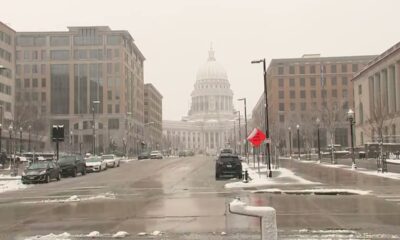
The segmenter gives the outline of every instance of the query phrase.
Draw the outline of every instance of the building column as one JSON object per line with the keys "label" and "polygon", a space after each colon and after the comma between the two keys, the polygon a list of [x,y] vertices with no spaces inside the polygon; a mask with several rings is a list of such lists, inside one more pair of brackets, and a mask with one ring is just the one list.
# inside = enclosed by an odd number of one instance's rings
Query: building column
{"label": "building column", "polygon": [[399,111],[400,111],[400,71],[400,62],[396,62],[394,65],[393,75],[394,83],[395,81],[396,95],[395,93],[396,99],[396,112]]}
{"label": "building column", "polygon": [[388,105],[389,109],[389,113],[394,113],[396,110],[396,86],[394,78],[394,66],[389,66],[387,70],[388,82],[388,95],[389,101]]}
{"label": "building column", "polygon": [[389,112],[388,109],[388,87],[387,74],[387,70],[386,68],[381,71],[380,71],[381,93],[380,91],[381,97],[382,109],[384,114],[386,114]]}
{"label": "building column", "polygon": [[380,75],[379,73],[375,73],[373,77],[374,81],[374,97],[373,108],[375,112],[375,108],[380,108],[381,106],[381,96],[380,79]]}

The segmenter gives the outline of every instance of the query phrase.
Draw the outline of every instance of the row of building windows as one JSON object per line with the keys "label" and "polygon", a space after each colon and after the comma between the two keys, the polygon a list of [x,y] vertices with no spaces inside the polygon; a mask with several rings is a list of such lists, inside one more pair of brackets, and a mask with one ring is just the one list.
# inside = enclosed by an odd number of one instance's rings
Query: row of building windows
{"label": "row of building windows", "polygon": [[[39,101],[39,92],[24,92],[22,96],[22,94],[21,92],[17,92],[16,95],[16,100],[19,101],[24,101],[28,102],[32,101],[35,102]],[[41,101],[44,102],[46,101],[46,92],[41,92]],[[23,98],[21,97],[23,96]]]}
{"label": "row of building windows", "polygon": [[[80,46],[87,45],[102,45],[104,41],[103,39],[103,35],[89,34],[87,35],[83,35],[73,36],[73,41],[74,45]],[[35,46],[39,47],[46,46],[46,36],[17,36],[17,45],[26,47]],[[70,36],[50,36],[50,46],[70,46]],[[122,41],[121,36],[115,35],[106,35],[106,45],[120,45]],[[0,36],[1,38],[1,33]]]}
{"label": "row of building windows", "polygon": [[12,43],[12,37],[8,34],[4,32],[0,31],[0,41],[1,41],[9,45],[13,44]]}
{"label": "row of building windows", "polygon": [[[78,60],[106,60],[102,49],[79,49],[73,51],[73,59]],[[23,50],[23,61],[40,61],[47,60],[46,50],[41,50],[39,55],[39,50]],[[70,50],[50,50],[50,60],[70,60]],[[106,59],[109,60],[119,57],[120,53],[119,49],[106,49]],[[22,60],[21,52],[19,49],[16,53],[16,60]],[[2,55],[1,47],[0,49],[0,55]]]}
{"label": "row of building windows", "polygon": [[[38,88],[39,86],[39,79],[35,78],[31,79],[27,78],[25,78],[23,87],[26,88],[30,88],[32,85],[32,88]],[[17,89],[21,89],[22,87],[22,80],[20,79],[16,79],[16,87]],[[46,87],[46,78],[42,78],[41,81],[41,87]]]}
{"label": "row of building windows", "polygon": [[[303,90],[300,90],[298,96],[299,94],[300,98],[305,99],[307,96],[307,91]],[[317,98],[317,92],[316,90],[312,90],[308,92],[311,98]],[[331,92],[331,97],[337,98],[338,97],[338,93],[337,89],[332,89]],[[295,99],[296,97],[296,92],[295,90],[291,90],[289,93],[289,95],[291,99]],[[348,90],[346,89],[342,89],[342,96],[343,98],[347,98],[348,96]],[[327,90],[324,89],[320,91],[320,96],[323,97],[327,97]],[[279,99],[284,99],[285,97],[285,91],[279,91]]]}
{"label": "row of building windows", "polygon": [[[327,71],[326,67],[329,66],[329,73],[337,73],[337,64],[330,64],[328,65],[323,65],[321,68],[321,65],[305,65],[301,65],[297,67],[295,65],[287,66],[278,66],[278,75],[284,75],[286,71],[290,74],[306,74],[311,73],[309,74],[323,73],[327,72]],[[338,65],[341,67],[341,72],[343,73],[347,73],[349,69],[348,68],[348,64],[343,63],[345,64],[343,64]],[[351,68],[352,72],[357,72],[359,68],[357,64],[352,64]],[[318,66],[319,70],[317,70],[317,66]]]}
{"label": "row of building windows", "polygon": [[20,65],[22,64],[17,64],[16,67],[16,75],[19,76],[23,73],[24,75],[31,74],[46,74],[46,64],[28,64]]}
{"label": "row of building windows", "polygon": [[4,101],[0,100],[0,106],[3,108],[5,105],[5,111],[10,112],[11,112],[11,103],[9,102]]}
{"label": "row of building windows", "polygon": [[11,56],[12,56],[10,52],[2,48],[0,48],[0,58],[1,58],[7,61],[7,62],[11,62]]}
{"label": "row of building windows", "polygon": [[[295,87],[297,81],[299,84],[299,86],[304,87],[306,86],[306,82],[310,81],[309,82],[309,85],[312,86],[316,86],[317,81],[316,78],[312,78],[302,78],[298,79],[292,78],[289,79],[289,86],[291,87]],[[332,86],[336,86],[337,84],[337,77],[332,77],[328,79],[330,79],[330,82]],[[284,87],[286,81],[282,78],[281,77],[278,81],[279,87]],[[348,78],[344,76],[344,77],[341,78],[341,81],[342,85],[348,85]],[[321,85],[327,84],[326,83],[326,78],[322,79],[319,79]]]}
{"label": "row of building windows", "polygon": [[[307,111],[307,103],[305,102],[301,102],[298,110],[303,111]],[[312,102],[309,110],[318,110],[318,103],[316,102]],[[289,106],[290,106],[290,111],[296,111],[296,104],[295,102],[291,102]],[[349,110],[348,109],[348,103],[346,100],[341,106],[343,111]],[[279,103],[279,111],[283,112],[284,110],[285,112],[285,103]],[[333,102],[332,105],[332,109],[335,109],[339,107],[339,105],[337,102]],[[328,106],[327,102],[323,101],[325,102],[320,103],[323,108],[327,108]]]}
{"label": "row of building windows", "polygon": [[6,94],[7,95],[11,95],[11,86],[5,84],[0,82],[0,93]]}

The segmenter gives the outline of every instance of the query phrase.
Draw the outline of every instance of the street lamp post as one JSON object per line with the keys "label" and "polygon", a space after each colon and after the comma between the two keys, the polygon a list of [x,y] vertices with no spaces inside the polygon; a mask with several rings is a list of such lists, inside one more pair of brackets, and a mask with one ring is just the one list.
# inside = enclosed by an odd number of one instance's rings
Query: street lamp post
{"label": "street lamp post", "polygon": [[288,128],[289,132],[289,153],[291,159],[292,157],[292,140],[291,127]]}
{"label": "street lamp post", "polygon": [[239,126],[238,127],[238,132],[239,136],[238,134],[239,140],[239,151],[238,151],[241,156],[242,151],[241,153],[242,146],[241,148],[241,138],[242,140],[241,133],[241,123],[240,116],[241,118],[240,111],[236,111],[235,113],[238,113]]}
{"label": "street lamp post", "polygon": [[300,160],[300,133],[299,128],[301,127],[297,124],[296,128],[297,126],[297,138],[298,152],[298,160]]}
{"label": "street lamp post", "polygon": [[234,137],[234,153],[236,154],[237,153],[237,149],[235,148],[237,148],[236,144],[237,146],[236,142],[237,144],[236,137],[236,120],[232,121],[234,122],[234,133],[233,131]]}
{"label": "street lamp post", "polygon": [[248,132],[247,127],[247,111],[246,102],[246,98],[240,98],[242,99],[238,99],[238,101],[244,101],[244,108],[245,124],[245,140],[246,138],[245,145],[245,155],[247,159],[247,161],[249,161],[248,156],[248,145],[247,136]]}
{"label": "street lamp post", "polygon": [[358,167],[356,167],[354,151],[354,147],[353,132],[353,126],[355,122],[354,119],[354,111],[351,109],[350,108],[347,114],[348,114],[348,118],[350,125],[351,144],[351,148],[352,152],[351,157],[352,155],[352,169],[356,169]]}
{"label": "street lamp post", "polygon": [[316,119],[317,129],[317,139],[318,155],[318,162],[322,161],[321,160],[320,144],[320,119],[318,118]]}
{"label": "street lamp post", "polygon": [[20,128],[20,155],[22,155],[22,130],[23,130],[21,126]]}
{"label": "street lamp post", "polygon": [[70,134],[70,141],[71,155],[74,151],[73,146],[73,132],[71,129]]}
{"label": "street lamp post", "polygon": [[[268,104],[267,85],[267,79],[266,62],[265,58],[260,60],[255,60],[250,63],[254,64],[263,62],[263,68],[264,84],[264,88],[265,106],[265,129],[266,137],[269,138],[270,138],[269,134],[269,130],[268,111]],[[266,144],[267,161],[268,167],[268,177],[272,177],[271,165],[270,156],[270,145],[268,141]]]}
{"label": "street lamp post", "polygon": [[2,144],[1,146],[2,142],[2,125],[0,122],[0,154],[2,151],[1,152],[2,149]]}
{"label": "street lamp post", "polygon": [[95,104],[99,104],[101,102],[97,100],[93,100],[95,101],[92,101],[92,105],[93,123],[92,127],[93,129],[93,134],[92,138],[93,142],[93,155],[96,155],[95,148],[96,147],[95,140],[96,132],[95,127],[96,129],[95,118]]}
{"label": "street lamp post", "polygon": [[31,150],[31,125],[29,125],[28,128],[28,152],[32,151]]}
{"label": "street lamp post", "polygon": [[12,133],[13,127],[11,124],[9,127],[9,153],[11,157],[12,149]]}

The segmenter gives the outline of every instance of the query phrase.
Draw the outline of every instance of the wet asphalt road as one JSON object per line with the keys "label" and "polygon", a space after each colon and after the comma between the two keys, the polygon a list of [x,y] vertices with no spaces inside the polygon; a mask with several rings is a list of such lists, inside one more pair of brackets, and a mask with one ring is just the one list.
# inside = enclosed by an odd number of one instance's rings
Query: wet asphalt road
{"label": "wet asphalt road", "polygon": [[[333,188],[346,188],[371,190],[372,194],[367,196],[349,195],[344,196],[302,195],[252,194],[251,189],[241,190],[224,190],[224,184],[234,180],[214,181],[214,160],[210,157],[196,156],[194,157],[136,161],[121,164],[121,167],[74,178],[65,178],[58,182],[34,185],[24,190],[0,194],[0,239],[22,239],[26,236],[41,235],[66,232],[73,234],[86,234],[94,230],[104,233],[114,233],[121,230],[131,233],[133,238],[140,232],[149,232],[159,230],[174,237],[167,239],[190,239],[187,234],[200,234],[200,236],[212,236],[223,231],[229,234],[221,239],[235,239],[237,233],[251,234],[244,239],[256,239],[259,226],[258,219],[228,214],[225,206],[236,196],[253,205],[266,205],[274,207],[277,211],[277,219],[280,236],[286,236],[289,232],[304,229],[326,230],[331,229],[346,229],[377,234],[383,233],[396,234],[400,233],[400,196],[399,181],[362,175],[343,170],[323,167],[283,159],[281,164],[306,179],[322,183],[322,185],[310,186],[292,185],[274,186],[282,189]],[[73,195],[77,195],[81,198],[97,196],[107,193],[114,193],[117,199],[97,199],[88,201],[61,203],[35,203],[43,200],[66,199]],[[220,239],[209,237],[204,239]]]}

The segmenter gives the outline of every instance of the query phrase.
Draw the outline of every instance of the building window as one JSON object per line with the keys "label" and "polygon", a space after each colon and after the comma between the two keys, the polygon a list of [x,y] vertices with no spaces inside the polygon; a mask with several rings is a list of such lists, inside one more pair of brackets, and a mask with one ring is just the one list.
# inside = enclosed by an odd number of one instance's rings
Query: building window
{"label": "building window", "polygon": [[27,64],[25,64],[24,67],[24,74],[30,74],[31,70],[31,66]]}
{"label": "building window", "polygon": [[358,85],[358,94],[361,95],[362,93],[362,85],[360,85],[362,84]]}
{"label": "building window", "polygon": [[337,64],[332,64],[331,67],[331,73],[336,73],[337,72],[336,65]]}
{"label": "building window", "polygon": [[279,115],[279,121],[282,123],[284,123],[285,120],[284,115]]}
{"label": "building window", "polygon": [[342,64],[341,66],[343,74],[344,73],[348,72],[347,71],[347,64]]}
{"label": "building window", "polygon": [[321,89],[321,97],[326,98],[327,96],[327,92],[324,88],[322,91]]}
{"label": "building window", "polygon": [[305,66],[300,66],[300,74],[305,74]]}
{"label": "building window", "polygon": [[107,45],[117,45],[121,44],[121,37],[116,35],[108,35],[107,38]]}
{"label": "building window", "polygon": [[279,87],[284,87],[284,80],[285,79],[281,78],[277,81],[279,81]]}
{"label": "building window", "polygon": [[112,58],[112,49],[107,49],[106,54],[106,56],[107,60],[111,60]]}
{"label": "building window", "polygon": [[301,111],[306,111],[306,102],[302,102],[301,105]]}
{"label": "building window", "polygon": [[69,112],[69,73],[69,64],[52,64],[50,67],[50,71],[51,81],[50,85],[51,87],[50,91],[51,95],[50,97],[51,106],[51,110],[50,110],[52,114],[68,114]]}
{"label": "building window", "polygon": [[363,121],[363,104],[361,103],[359,103],[359,121],[362,125]]}
{"label": "building window", "polygon": [[295,74],[295,66],[289,66],[289,74]]}
{"label": "building window", "polygon": [[38,51],[34,50],[36,51],[32,51],[32,58],[33,60],[37,60],[38,58]]}
{"label": "building window", "polygon": [[29,88],[30,86],[30,79],[24,79],[24,88]]}
{"label": "building window", "polygon": [[284,97],[284,91],[279,91],[279,99],[283,99]]}
{"label": "building window", "polygon": [[337,95],[337,89],[332,89],[332,97],[335,97],[336,99]]}
{"label": "building window", "polygon": [[352,71],[353,73],[358,72],[358,64],[352,64]]}
{"label": "building window", "polygon": [[45,64],[41,64],[41,74],[46,74],[46,65]]}
{"label": "building window", "polygon": [[305,78],[301,78],[300,81],[300,86],[304,87],[305,85]]}
{"label": "building window", "polygon": [[278,75],[283,75],[284,73],[284,67],[283,66],[279,66],[278,69]]}
{"label": "building window", "polygon": [[33,88],[37,88],[38,86],[38,80],[39,79],[36,78],[32,79],[32,86]]}
{"label": "building window", "polygon": [[314,74],[316,71],[315,65],[311,65],[310,68],[310,73]]}
{"label": "building window", "polygon": [[392,124],[392,135],[391,133],[392,136],[396,136],[396,125],[394,124]]}
{"label": "building window", "polygon": [[108,122],[108,129],[119,129],[119,119],[109,119]]}
{"label": "building window", "polygon": [[291,90],[290,93],[290,98],[292,99],[296,98],[296,95],[294,90]]}
{"label": "building window", "polygon": [[291,104],[290,102],[290,109],[291,111],[295,111],[296,109],[296,105],[293,101]]}
{"label": "building window", "polygon": [[300,93],[300,97],[303,99],[307,98],[306,97],[306,91],[305,90],[301,90]]}
{"label": "building window", "polygon": [[284,103],[279,103],[279,111],[284,111]]}
{"label": "building window", "polygon": [[29,50],[25,50],[24,53],[24,60],[30,60],[30,51]]}
{"label": "building window", "polygon": [[46,92],[42,92],[41,95],[41,101],[44,102],[46,101]]}
{"label": "building window", "polygon": [[36,92],[32,92],[32,101],[37,102],[38,100],[38,93]]}
{"label": "building window", "polygon": [[310,80],[311,84],[311,86],[316,86],[316,80],[313,76]]}
{"label": "building window", "polygon": [[348,93],[347,89],[343,89],[342,92],[342,94],[343,98],[347,98],[348,97]]}
{"label": "building window", "polygon": [[21,79],[16,79],[16,88],[19,89],[22,87]]}
{"label": "building window", "polygon": [[69,51],[67,50],[51,50],[50,53],[50,59],[53,60],[69,60]]}
{"label": "building window", "polygon": [[337,78],[336,77],[332,77],[331,80],[331,84],[332,86],[336,86],[337,84]]}
{"label": "building window", "polygon": [[38,66],[35,64],[33,64],[32,67],[32,73],[37,74],[38,72]]}
{"label": "building window", "polygon": [[120,106],[121,105],[117,104],[115,106],[115,113],[119,113],[120,111]]}
{"label": "building window", "polygon": [[112,112],[112,104],[108,104],[107,107],[107,111],[110,115]]}
{"label": "building window", "polygon": [[342,77],[342,85],[347,85],[348,83],[348,78],[346,77]]}
{"label": "building window", "polygon": [[47,79],[43,78],[41,80],[41,85],[42,87],[46,87],[46,80]]}
{"label": "building window", "polygon": [[291,79],[289,80],[290,84],[290,87],[294,87],[295,85],[295,79]]}
{"label": "building window", "polygon": [[311,90],[311,98],[316,98],[316,90]]}
{"label": "building window", "polygon": [[312,110],[317,110],[317,103],[316,102],[312,102]]}
{"label": "building window", "polygon": [[109,90],[107,92],[107,98],[108,100],[112,100],[112,92],[113,91]]}
{"label": "building window", "polygon": [[53,46],[68,46],[70,45],[69,36],[51,36],[50,39],[50,45]]}

